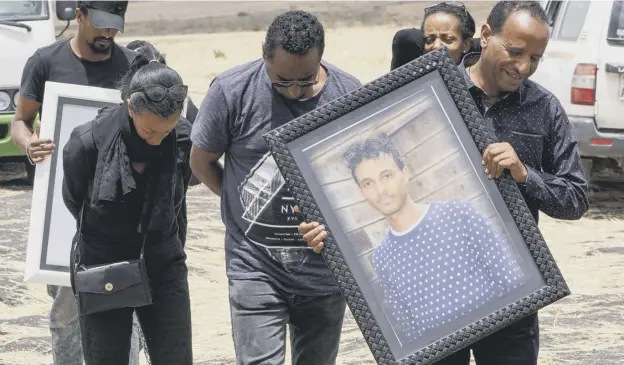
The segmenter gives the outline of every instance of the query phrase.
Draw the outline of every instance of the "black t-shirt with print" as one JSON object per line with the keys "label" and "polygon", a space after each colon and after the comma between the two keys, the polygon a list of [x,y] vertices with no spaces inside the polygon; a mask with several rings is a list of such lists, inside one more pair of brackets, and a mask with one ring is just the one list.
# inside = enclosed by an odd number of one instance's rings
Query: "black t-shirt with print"
{"label": "black t-shirt with print", "polygon": [[71,48],[70,39],[64,39],[42,48],[38,49],[27,61],[23,71],[20,92],[23,97],[43,103],[43,99],[46,81],[107,88],[117,89],[121,79],[128,70],[131,62],[138,53],[114,43],[111,56],[108,60],[94,62],[83,59],[77,56]]}

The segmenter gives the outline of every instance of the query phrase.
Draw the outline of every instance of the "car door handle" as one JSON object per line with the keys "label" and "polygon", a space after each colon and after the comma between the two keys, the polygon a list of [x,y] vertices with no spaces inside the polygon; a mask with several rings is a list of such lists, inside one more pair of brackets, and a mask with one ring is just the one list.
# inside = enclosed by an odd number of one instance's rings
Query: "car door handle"
{"label": "car door handle", "polygon": [[605,66],[605,72],[610,73],[624,74],[624,64],[606,63]]}

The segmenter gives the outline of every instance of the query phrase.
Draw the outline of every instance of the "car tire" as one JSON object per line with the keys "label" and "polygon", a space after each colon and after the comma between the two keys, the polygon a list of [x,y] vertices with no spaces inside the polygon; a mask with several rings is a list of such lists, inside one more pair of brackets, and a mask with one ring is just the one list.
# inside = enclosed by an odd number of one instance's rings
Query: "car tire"
{"label": "car tire", "polygon": [[36,166],[35,165],[31,165],[28,161],[23,164],[25,164],[25,168],[27,175],[27,181],[30,186],[34,186],[35,170]]}
{"label": "car tire", "polygon": [[591,173],[593,168],[593,159],[589,158],[582,158],[581,161],[583,170],[586,176],[587,181],[589,182],[591,177]]}

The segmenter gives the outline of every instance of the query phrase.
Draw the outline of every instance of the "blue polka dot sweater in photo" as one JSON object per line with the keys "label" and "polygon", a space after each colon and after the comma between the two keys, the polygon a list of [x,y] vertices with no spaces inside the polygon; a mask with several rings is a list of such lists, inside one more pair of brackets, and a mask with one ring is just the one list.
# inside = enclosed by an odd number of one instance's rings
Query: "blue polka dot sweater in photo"
{"label": "blue polka dot sweater in photo", "polygon": [[385,295],[384,310],[401,328],[397,332],[400,337],[408,341],[417,339],[426,331],[450,322],[521,285],[524,274],[496,233],[492,230],[487,221],[471,203],[462,201],[430,202],[422,219],[407,232],[398,233],[391,230],[373,253],[373,266]]}

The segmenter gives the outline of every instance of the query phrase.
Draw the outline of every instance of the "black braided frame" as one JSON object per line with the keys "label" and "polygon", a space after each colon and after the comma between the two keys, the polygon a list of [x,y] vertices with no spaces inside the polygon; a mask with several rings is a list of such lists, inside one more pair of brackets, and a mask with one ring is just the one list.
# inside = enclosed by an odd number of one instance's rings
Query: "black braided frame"
{"label": "black braided frame", "polygon": [[[386,365],[411,364],[427,365],[435,362],[570,294],[569,289],[548,248],[515,182],[509,175],[505,174],[495,182],[539,270],[546,285],[532,294],[461,329],[402,360],[395,359],[333,236],[329,230],[322,254],[338,284],[355,319],[377,363]],[[467,85],[461,72],[453,62],[445,47],[421,57],[369,83],[354,91],[267,133],[264,137],[290,191],[306,219],[327,225],[322,213],[316,203],[288,147],[288,143],[397,89],[410,83],[431,72],[439,72],[478,149],[482,154],[487,145],[497,141],[494,131],[483,119],[468,91]]]}

